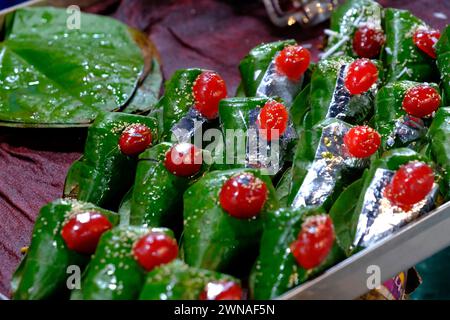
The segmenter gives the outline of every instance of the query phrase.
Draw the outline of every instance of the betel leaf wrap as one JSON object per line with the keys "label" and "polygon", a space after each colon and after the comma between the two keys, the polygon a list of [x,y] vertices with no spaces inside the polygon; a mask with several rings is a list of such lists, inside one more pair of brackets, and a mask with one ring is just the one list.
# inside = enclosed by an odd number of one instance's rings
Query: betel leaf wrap
{"label": "betel leaf wrap", "polygon": [[428,132],[429,143],[431,150],[431,156],[433,159],[439,166],[441,170],[443,178],[443,189],[442,193],[446,201],[450,199],[450,107],[441,107],[437,112]]}
{"label": "betel leaf wrap", "polygon": [[[428,159],[412,150],[407,148],[398,148],[387,152],[380,158],[372,162],[370,169],[365,172],[362,179],[356,182],[344,191],[336,201],[330,211],[330,215],[334,222],[338,243],[348,256],[362,248],[366,247],[366,243],[372,243],[379,240],[392,233],[399,228],[407,223],[410,219],[405,211],[400,211],[391,215],[383,209],[390,210],[387,203],[379,205],[377,201],[389,201],[384,198],[382,191],[378,190],[376,195],[365,195],[373,183],[375,178],[385,171],[390,171],[391,175],[403,165],[413,161],[421,161],[432,165]],[[375,220],[370,220],[375,219],[388,224],[388,228],[376,230],[379,234],[377,237],[373,236],[368,240],[363,241],[356,238],[359,226],[364,227],[366,222],[368,230],[374,226]],[[367,209],[378,210],[370,214],[370,219],[363,216],[364,203],[366,199],[377,202],[368,205]],[[356,204],[349,206],[349,201],[350,197],[354,201],[356,194],[359,194]],[[389,220],[389,216],[398,217],[401,221],[393,223]],[[362,228],[360,232],[366,232]],[[379,215],[384,212],[385,216]],[[410,217],[415,218],[416,214]]]}
{"label": "betel leaf wrap", "polygon": [[84,154],[81,162],[76,162],[69,170],[68,177],[70,177],[65,189],[65,195],[70,194],[73,189],[77,189],[77,198],[82,201],[90,202],[99,206],[113,209],[117,207],[120,200],[132,185],[135,174],[135,170],[138,157],[125,155],[120,151],[118,143],[121,135],[124,129],[133,124],[145,124],[151,131],[153,144],[158,141],[159,134],[155,119],[137,115],[133,115],[121,113],[102,113],[96,119],[88,131]]}
{"label": "betel leaf wrap", "polygon": [[[218,150],[223,153],[215,155],[220,161],[222,166],[221,169],[228,169],[232,168],[245,167],[246,163],[247,147],[247,130],[249,129],[250,121],[250,114],[253,110],[257,110],[263,107],[268,100],[267,98],[252,98],[241,97],[237,98],[229,98],[221,100],[219,104],[219,119],[224,141],[223,150]],[[233,133],[233,143],[227,143],[226,138],[230,139],[229,133]]]}
{"label": "betel leaf wrap", "polygon": [[[198,113],[193,107],[194,105],[193,86],[196,79],[204,70],[196,68],[191,69],[183,69],[177,70],[165,84],[164,94],[158,103],[157,109],[161,110],[161,114],[159,116],[159,126],[162,133],[162,141],[170,141],[173,139],[172,135],[174,132],[177,125],[183,127],[181,121],[191,113],[191,117],[187,118],[192,119],[202,120]],[[184,139],[184,137],[177,137],[177,134],[175,133],[177,140]],[[189,120],[186,125],[190,126],[192,124]],[[184,129],[193,129],[189,127]]]}
{"label": "betel leaf wrap", "polygon": [[293,40],[282,40],[284,41],[279,41],[260,45],[252,49],[246,57],[239,63],[239,69],[241,74],[243,90],[248,97],[252,97],[256,96],[258,86],[260,85],[266,71],[276,54],[288,45],[294,45],[297,43]]}
{"label": "betel leaf wrap", "polygon": [[[263,226],[264,219],[269,210],[275,210],[278,206],[275,191],[269,177],[258,170],[250,169],[234,169],[225,171],[216,171],[208,173],[201,179],[191,186],[184,194],[184,227],[183,240],[184,258],[187,264],[194,267],[233,274],[245,275],[256,257]],[[262,210],[257,217],[249,219],[239,219],[230,215],[222,209],[219,200],[219,194],[223,185],[230,177],[243,172],[251,173],[266,184],[268,192],[268,197]]]}
{"label": "betel leaf wrap", "polygon": [[348,131],[352,126],[338,119],[326,119],[310,130],[302,130],[294,159],[292,171],[292,182],[288,198],[288,205],[298,208],[301,207],[321,207],[328,210],[342,190],[346,186],[359,177],[365,167],[368,166],[368,159],[356,159],[350,155],[344,146],[343,138]]}
{"label": "betel leaf wrap", "polygon": [[145,280],[146,272],[139,264],[133,255],[133,246],[140,238],[151,232],[159,232],[173,237],[173,233],[169,229],[159,228],[151,228],[132,226],[120,226],[104,233],[101,238],[96,251],[83,276],[80,290],[73,291],[71,298],[77,300],[128,300],[137,299]]}
{"label": "betel leaf wrap", "polygon": [[135,42],[129,28],[117,20],[102,16],[80,13],[80,28],[68,29],[68,15],[64,9],[49,7],[20,8],[6,17],[5,38],[0,44],[0,119],[1,123],[49,126],[56,125],[88,125],[100,111],[116,111],[123,107],[133,95],[144,70],[144,61],[140,48]]}
{"label": "betel leaf wrap", "polygon": [[446,105],[450,104],[450,25],[447,25],[445,29],[442,31],[441,36],[437,44],[436,43],[437,65],[440,73],[442,84],[443,89],[444,89]]}
{"label": "betel leaf wrap", "polygon": [[437,81],[437,71],[434,60],[416,46],[413,41],[414,32],[419,28],[428,28],[428,26],[421,20],[413,15],[408,11],[389,8],[385,10],[384,27],[386,34],[386,41],[381,56],[386,72],[385,82],[387,83],[395,81],[408,80],[421,82],[426,81]]}
{"label": "betel leaf wrap", "polygon": [[[377,94],[375,101],[375,110],[374,121],[375,127],[382,137],[382,142],[381,151],[398,147],[408,147],[418,151],[422,146],[425,141],[425,137],[429,120],[409,116],[403,108],[402,103],[407,90],[416,86],[423,85],[421,83],[410,81],[396,81],[388,84],[380,89]],[[428,85],[438,90],[438,85],[429,82]]]}
{"label": "betel leaf wrap", "polygon": [[267,216],[263,234],[261,239],[260,252],[250,278],[250,287],[252,298],[257,299],[272,299],[277,297],[294,287],[317,275],[338,262],[344,258],[344,254],[335,242],[330,252],[323,262],[318,266],[312,269],[307,270],[301,267],[296,261],[290,250],[290,245],[296,240],[301,228],[302,224],[307,217],[325,213],[321,210],[311,209],[298,209],[284,208],[273,212],[269,212]]}
{"label": "betel leaf wrap", "polygon": [[233,168],[234,167],[253,167],[264,168],[275,174],[281,169],[286,158],[295,146],[296,133],[294,128],[290,119],[288,121],[287,129],[278,139],[270,141],[265,140],[261,135],[257,123],[257,119],[262,108],[268,100],[267,98],[228,98],[221,101],[219,105],[219,117],[223,135],[224,135],[224,152],[222,157],[223,167]]}
{"label": "betel leaf wrap", "polygon": [[100,208],[88,203],[79,202],[75,200],[56,200],[44,206],[40,211],[34,227],[30,246],[27,253],[13,277],[12,283],[13,299],[24,300],[31,300],[52,298],[66,296],[69,292],[66,284],[67,278],[71,275],[68,272],[68,266],[77,266],[82,270],[89,261],[90,255],[80,254],[67,248],[66,244],[61,235],[61,231],[65,222],[76,214],[91,212],[98,212],[104,215],[114,225],[118,224],[119,220],[119,216],[112,212]]}
{"label": "betel leaf wrap", "polygon": [[[372,89],[363,94],[357,95],[351,95],[345,87],[344,82],[347,67],[355,60],[347,56],[341,56],[339,57],[334,57],[320,61],[314,69],[311,80],[309,100],[310,106],[306,112],[304,106],[298,109],[304,110],[299,114],[304,115],[301,121],[302,128],[308,130],[321,121],[327,118],[337,118],[352,124],[360,123],[372,114],[374,95],[376,90]],[[383,77],[382,69],[377,61],[373,61],[378,68],[379,76],[379,80]],[[297,107],[293,106],[293,109]]]}
{"label": "betel leaf wrap", "polygon": [[198,300],[201,293],[209,282],[226,281],[232,281],[239,284],[239,280],[230,276],[212,271],[190,267],[180,260],[176,260],[170,263],[154,269],[146,277],[145,283],[140,294],[139,300]]}
{"label": "betel leaf wrap", "polygon": [[[169,227],[173,230],[181,230],[183,218],[183,193],[194,181],[203,175],[208,166],[204,163],[200,171],[192,177],[187,177],[177,176],[168,171],[164,164],[166,154],[173,145],[169,143],[161,143],[143,152],[139,157],[131,199],[130,225],[144,225],[154,227]],[[203,158],[208,155],[204,152]]]}
{"label": "betel leaf wrap", "polygon": [[368,25],[373,28],[381,29],[382,17],[383,10],[380,4],[371,0],[347,0],[333,11],[331,16],[330,29],[338,34],[336,35],[329,36],[326,51],[333,49],[329,54],[332,56],[338,52],[342,54],[354,57],[357,57],[352,48],[353,36],[357,29],[361,25]]}

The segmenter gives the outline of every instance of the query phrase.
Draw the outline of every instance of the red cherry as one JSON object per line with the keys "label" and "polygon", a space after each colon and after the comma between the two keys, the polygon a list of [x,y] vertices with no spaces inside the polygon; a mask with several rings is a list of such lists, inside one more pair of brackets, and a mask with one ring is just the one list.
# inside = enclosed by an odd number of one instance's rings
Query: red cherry
{"label": "red cherry", "polygon": [[168,171],[177,176],[181,176],[186,177],[192,176],[198,173],[202,166],[202,151],[190,143],[178,143],[171,147],[171,149],[166,153],[164,165]]}
{"label": "red cherry", "polygon": [[170,262],[177,258],[178,252],[178,247],[175,239],[163,233],[157,232],[151,232],[140,239],[136,242],[133,248],[133,255],[138,262],[146,271],[150,271],[156,267]]}
{"label": "red cherry", "polygon": [[358,56],[362,58],[374,58],[378,56],[380,52],[385,40],[383,31],[370,28],[366,26],[359,28],[355,33],[353,40],[353,49]]}
{"label": "red cherry", "polygon": [[441,102],[441,98],[437,90],[427,85],[420,85],[411,88],[406,92],[402,104],[403,109],[409,114],[413,116],[421,118],[431,114],[438,108]]}
{"label": "red cherry", "polygon": [[95,251],[100,238],[102,234],[113,227],[110,221],[103,215],[97,212],[85,212],[78,214],[67,221],[62,228],[61,235],[67,246],[71,250],[84,254],[93,254]]}
{"label": "red cherry", "polygon": [[209,71],[205,71],[200,74],[196,79],[193,86],[193,93],[195,101],[194,107],[205,117],[208,119],[213,119],[217,117],[218,111],[219,101],[227,97],[227,90],[225,81],[218,74],[214,72]]}
{"label": "red cherry", "polygon": [[152,141],[152,135],[150,129],[146,125],[140,124],[132,124],[126,128],[122,133],[119,140],[119,147],[122,153],[130,156],[139,154],[143,152],[147,147],[151,145]]}
{"label": "red cherry", "polygon": [[286,132],[289,117],[288,112],[285,106],[278,102],[272,100],[267,102],[261,110],[257,119],[257,126],[259,127],[261,136],[268,141],[270,141],[273,139],[277,139]]}
{"label": "red cherry", "polygon": [[232,281],[217,281],[215,282],[209,282],[201,293],[199,297],[200,300],[242,300],[242,288],[236,283]]}
{"label": "red cherry", "polygon": [[305,269],[311,269],[318,266],[323,262],[330,252],[334,242],[335,236],[333,224],[329,216],[325,215],[318,215],[306,219],[298,236],[298,239],[291,244],[290,249],[298,264]]}
{"label": "red cherry", "polygon": [[413,37],[413,41],[417,47],[431,57],[431,58],[436,59],[435,45],[439,39],[441,35],[439,31],[437,30],[429,30],[419,29],[414,33]]}
{"label": "red cherry", "polygon": [[262,209],[267,198],[267,188],[265,183],[261,179],[257,178],[251,173],[240,173],[228,179],[222,186],[219,197],[222,208],[232,216],[241,219],[248,219],[257,216]]}
{"label": "red cherry", "polygon": [[365,158],[370,156],[376,152],[379,147],[381,143],[381,139],[380,135],[377,131],[370,127],[366,126],[355,126],[348,131],[344,137],[344,143],[348,150],[351,155],[358,158]]}
{"label": "red cherry", "polygon": [[349,66],[345,80],[345,85],[346,87],[352,95],[360,94],[365,92],[369,90],[372,85],[377,81],[378,77],[378,70],[374,63],[367,59],[357,59]]}
{"label": "red cherry", "polygon": [[422,162],[414,161],[404,165],[399,168],[394,175],[390,183],[385,187],[385,197],[392,203],[407,211],[415,204],[425,198],[432,189],[434,182],[434,173],[431,167]]}
{"label": "red cherry", "polygon": [[286,47],[276,56],[275,61],[275,65],[277,70],[280,74],[284,75],[293,81],[298,81],[308,68],[310,63],[310,52],[305,48],[301,46],[297,45],[291,45]]}

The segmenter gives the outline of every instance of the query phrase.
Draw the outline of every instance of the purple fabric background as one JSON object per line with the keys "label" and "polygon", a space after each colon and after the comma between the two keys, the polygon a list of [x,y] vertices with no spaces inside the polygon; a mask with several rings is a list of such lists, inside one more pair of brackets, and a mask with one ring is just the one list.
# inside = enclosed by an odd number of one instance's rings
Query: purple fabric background
{"label": "purple fabric background", "polygon": [[[91,12],[108,14],[147,33],[158,49],[162,57],[164,77],[168,78],[176,69],[190,67],[199,67],[217,70],[226,80],[230,95],[234,92],[239,82],[238,63],[251,48],[260,43],[286,38],[294,38],[303,44],[308,43],[312,45],[313,56],[317,57],[322,38],[321,32],[326,23],[312,29],[301,29],[294,27],[287,29],[278,29],[272,26],[266,15],[262,4],[257,1],[169,0],[129,0],[125,1],[107,0],[87,10]],[[80,129],[60,130],[12,129],[0,128],[0,292],[6,294],[10,291],[9,281],[14,270],[21,258],[20,248],[28,245],[35,218],[41,206],[61,196],[65,175],[71,163],[79,157],[82,151],[86,132]],[[441,29],[450,21],[436,18],[433,14],[440,11],[450,18],[450,1],[420,0],[382,0],[378,2],[386,6],[408,9],[435,27]]]}

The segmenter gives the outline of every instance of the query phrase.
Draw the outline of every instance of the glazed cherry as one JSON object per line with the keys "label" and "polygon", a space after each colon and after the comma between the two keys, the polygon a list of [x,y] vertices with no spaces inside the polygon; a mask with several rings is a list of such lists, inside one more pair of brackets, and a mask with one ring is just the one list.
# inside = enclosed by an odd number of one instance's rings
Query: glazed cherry
{"label": "glazed cherry", "polygon": [[276,57],[275,60],[275,65],[277,72],[287,77],[293,81],[298,81],[308,68],[310,63],[310,52],[305,48],[301,46],[297,45],[286,46]]}
{"label": "glazed cherry", "polygon": [[377,131],[370,127],[366,126],[355,126],[348,131],[344,137],[344,143],[348,150],[350,154],[354,157],[361,158],[365,158],[370,156],[376,152],[379,147],[381,143],[381,139],[380,135]]}
{"label": "glazed cherry", "polygon": [[164,165],[168,171],[177,176],[187,177],[192,176],[198,173],[202,166],[202,151],[190,143],[178,143],[171,147],[171,149],[166,153],[165,158]]}
{"label": "glazed cherry", "polygon": [[429,30],[419,29],[414,33],[413,37],[413,41],[418,48],[429,56],[434,59],[436,59],[436,56],[435,45],[441,36],[439,31],[437,30]]}
{"label": "glazed cherry", "polygon": [[218,74],[214,72],[208,71],[204,71],[197,77],[194,83],[193,88],[193,93],[195,101],[194,106],[200,113],[204,117],[211,120],[217,117],[218,111],[219,101],[227,97],[227,90],[225,81]]}
{"label": "glazed cherry", "polygon": [[142,153],[147,147],[151,145],[152,141],[152,135],[150,129],[146,125],[140,124],[133,124],[124,129],[120,137],[119,142],[119,147],[122,153],[131,156],[136,155]]}
{"label": "glazed cherry", "polygon": [[83,212],[85,213],[80,213],[69,219],[64,225],[61,232],[61,235],[67,246],[71,250],[84,254],[93,254],[95,251],[100,238],[103,233],[112,228],[111,222],[103,215],[97,212]]}
{"label": "glazed cherry", "polygon": [[267,102],[261,110],[257,119],[257,125],[260,130],[261,136],[268,141],[270,141],[274,139],[278,139],[281,135],[283,135],[287,128],[289,116],[288,112],[285,106],[278,102],[272,100]]}
{"label": "glazed cherry", "polygon": [[177,258],[178,252],[178,247],[175,239],[161,232],[151,232],[140,239],[136,242],[133,248],[133,253],[134,257],[143,268],[147,271],[151,271],[156,267],[170,262]]}
{"label": "glazed cherry", "polygon": [[385,187],[385,197],[392,203],[407,211],[415,204],[425,198],[432,189],[434,182],[434,173],[431,167],[425,163],[417,161],[414,161],[404,165],[399,168],[394,175],[390,183]]}
{"label": "glazed cherry", "polygon": [[437,90],[427,85],[419,85],[409,89],[406,93],[402,102],[402,106],[405,111],[409,114],[413,116],[421,118],[431,114],[438,108],[441,102],[441,97]]}
{"label": "glazed cherry", "polygon": [[353,39],[353,49],[358,56],[362,58],[374,58],[378,56],[380,52],[385,40],[383,31],[363,26],[358,29],[355,33]]}
{"label": "glazed cherry", "polygon": [[326,259],[332,248],[335,238],[335,236],[333,224],[329,216],[325,215],[319,215],[307,218],[305,222],[303,223],[301,231],[299,232],[297,240],[291,244],[290,249],[298,264],[305,269],[311,269],[317,267]]}
{"label": "glazed cherry", "polygon": [[236,283],[232,281],[217,281],[215,282],[209,282],[201,293],[199,297],[200,300],[242,300],[242,288]]}
{"label": "glazed cherry", "polygon": [[233,217],[241,219],[248,219],[257,216],[262,209],[267,199],[267,188],[265,183],[260,179],[256,177],[251,173],[240,173],[228,179],[222,186],[219,197],[220,203],[223,209]]}
{"label": "glazed cherry", "polygon": [[365,92],[369,90],[373,84],[377,81],[378,77],[378,70],[374,63],[367,59],[357,59],[349,66],[345,80],[345,85],[346,87],[352,95],[360,94]]}

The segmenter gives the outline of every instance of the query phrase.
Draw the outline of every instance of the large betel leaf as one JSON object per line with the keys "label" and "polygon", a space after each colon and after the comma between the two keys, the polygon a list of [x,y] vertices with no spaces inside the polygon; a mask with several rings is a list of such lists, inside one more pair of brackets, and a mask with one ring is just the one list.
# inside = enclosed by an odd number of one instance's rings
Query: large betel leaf
{"label": "large betel leaf", "polygon": [[143,57],[128,28],[117,20],[82,13],[80,29],[67,29],[67,15],[65,10],[45,7],[20,9],[6,18],[5,40],[0,45],[0,120],[4,122],[21,122],[30,124],[74,124],[87,123],[94,119],[99,111],[111,111],[120,109],[133,95],[144,68]]}

